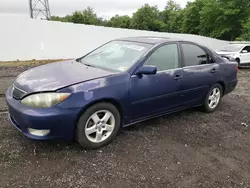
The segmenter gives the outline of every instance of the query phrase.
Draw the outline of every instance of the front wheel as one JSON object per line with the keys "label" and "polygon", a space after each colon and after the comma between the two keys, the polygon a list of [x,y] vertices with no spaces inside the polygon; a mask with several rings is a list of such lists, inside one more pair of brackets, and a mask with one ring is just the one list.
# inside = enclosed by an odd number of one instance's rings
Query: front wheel
{"label": "front wheel", "polygon": [[90,107],[83,113],[78,122],[76,126],[75,136],[78,143],[82,145],[85,148],[94,149],[99,148],[109,143],[114,139],[118,132],[120,127],[120,116],[119,112],[115,106],[109,103],[98,103]]}
{"label": "front wheel", "polygon": [[212,112],[216,110],[221,100],[222,96],[222,86],[219,84],[215,84],[209,91],[206,98],[204,102],[204,110],[207,112]]}

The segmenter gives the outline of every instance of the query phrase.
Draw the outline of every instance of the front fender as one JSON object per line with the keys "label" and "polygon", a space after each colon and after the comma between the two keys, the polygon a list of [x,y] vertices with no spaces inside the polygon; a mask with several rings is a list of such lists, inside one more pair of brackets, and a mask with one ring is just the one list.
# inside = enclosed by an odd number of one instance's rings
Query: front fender
{"label": "front fender", "polygon": [[107,100],[114,101],[119,104],[119,105],[122,110],[123,114],[124,122],[131,121],[127,118],[129,118],[129,110],[130,106],[129,91],[129,85],[130,75],[128,73],[124,73],[116,75],[97,79],[70,86],[59,91],[60,92],[69,92],[73,94],[69,98],[59,105],[60,107],[65,108],[78,108],[80,114],[89,106],[100,101],[105,101]]}

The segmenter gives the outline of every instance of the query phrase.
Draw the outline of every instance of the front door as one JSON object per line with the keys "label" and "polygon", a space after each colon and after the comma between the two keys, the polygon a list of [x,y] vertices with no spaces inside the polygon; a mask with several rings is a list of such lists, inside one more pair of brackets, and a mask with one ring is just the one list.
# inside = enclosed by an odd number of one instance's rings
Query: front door
{"label": "front door", "polygon": [[152,54],[146,61],[143,66],[146,65],[153,65],[157,67],[157,73],[154,75],[144,75],[140,76],[136,75],[132,75],[130,83],[131,111],[132,121],[136,121],[144,118],[148,116],[154,115],[176,108],[178,108],[179,104],[180,94],[180,84],[183,72],[182,68],[180,68],[179,54],[178,45],[175,43],[171,44],[166,44],[162,46],[155,50]]}
{"label": "front door", "polygon": [[241,63],[240,61],[241,64],[250,63],[250,46],[247,46],[244,48],[243,49],[241,52],[240,57],[240,59]]}
{"label": "front door", "polygon": [[198,46],[194,44],[190,43],[182,43],[181,46],[182,51],[183,69],[183,79],[181,83],[182,97],[182,101],[183,105],[190,105],[190,106],[202,104],[208,92],[212,85],[216,83],[217,78],[219,69],[219,65],[216,63],[214,61],[205,50]]}

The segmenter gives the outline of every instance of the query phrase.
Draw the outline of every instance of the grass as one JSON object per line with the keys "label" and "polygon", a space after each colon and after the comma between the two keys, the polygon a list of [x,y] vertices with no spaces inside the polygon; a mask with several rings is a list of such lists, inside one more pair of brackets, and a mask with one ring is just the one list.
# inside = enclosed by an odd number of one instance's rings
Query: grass
{"label": "grass", "polygon": [[8,67],[23,66],[29,66],[42,64],[46,64],[55,62],[59,61],[63,61],[65,59],[55,59],[51,60],[50,59],[46,60],[35,60],[19,61],[20,60],[12,61],[0,61],[0,67]]}

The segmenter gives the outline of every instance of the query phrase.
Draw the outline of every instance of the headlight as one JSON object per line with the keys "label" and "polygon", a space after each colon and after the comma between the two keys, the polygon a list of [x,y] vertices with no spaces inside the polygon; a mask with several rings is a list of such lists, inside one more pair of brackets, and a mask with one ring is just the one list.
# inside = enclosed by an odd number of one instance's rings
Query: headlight
{"label": "headlight", "polygon": [[232,58],[237,54],[229,54],[226,56],[232,57]]}
{"label": "headlight", "polygon": [[40,94],[35,94],[25,97],[22,101],[21,99],[21,103],[27,106],[33,107],[36,108],[46,108],[51,107],[63,101],[69,97],[70,95],[70,93],[38,93]]}
{"label": "headlight", "polygon": [[234,61],[236,60],[232,57],[230,56],[226,56],[228,57],[224,57],[226,58],[230,61]]}

